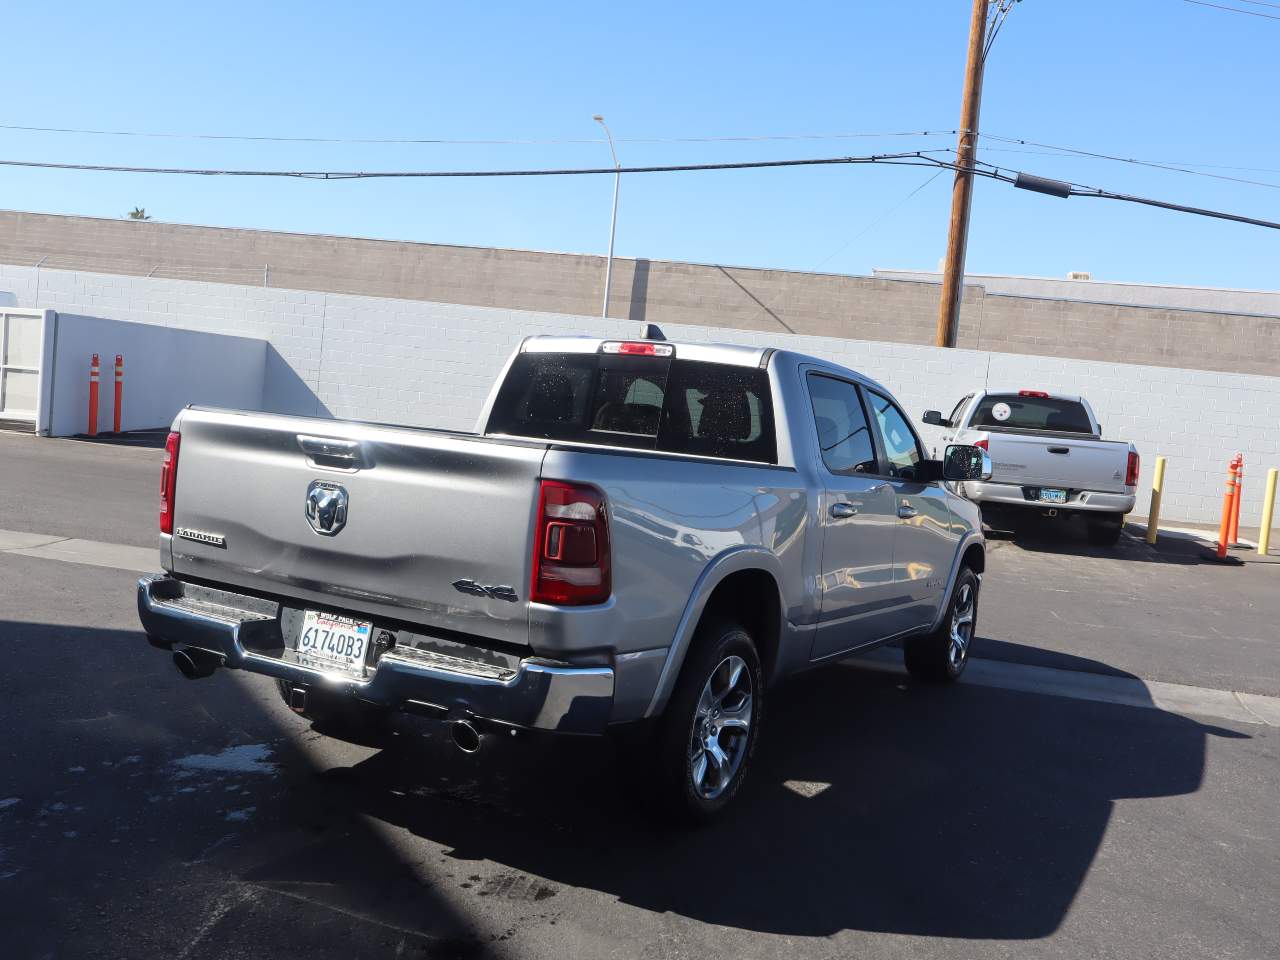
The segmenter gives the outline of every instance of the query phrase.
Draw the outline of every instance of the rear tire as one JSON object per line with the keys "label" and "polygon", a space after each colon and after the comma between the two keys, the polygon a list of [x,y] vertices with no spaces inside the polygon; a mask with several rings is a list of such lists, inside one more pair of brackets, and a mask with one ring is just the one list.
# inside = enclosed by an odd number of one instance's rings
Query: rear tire
{"label": "rear tire", "polygon": [[758,738],[764,707],[762,668],[754,642],[748,631],[732,621],[715,619],[699,626],[658,730],[656,763],[660,800],[677,819],[688,822],[709,822],[722,812],[739,793],[745,781]]}
{"label": "rear tire", "polygon": [[946,612],[938,629],[931,633],[908,638],[904,645],[904,659],[907,670],[915,678],[931,682],[951,683],[959,678],[967,665],[976,629],[980,580],[972,569],[964,565],[958,574]]}
{"label": "rear tire", "polygon": [[1124,519],[1123,514],[1107,514],[1101,519],[1086,519],[1089,543],[1100,546],[1115,546],[1119,541],[1124,525]]}

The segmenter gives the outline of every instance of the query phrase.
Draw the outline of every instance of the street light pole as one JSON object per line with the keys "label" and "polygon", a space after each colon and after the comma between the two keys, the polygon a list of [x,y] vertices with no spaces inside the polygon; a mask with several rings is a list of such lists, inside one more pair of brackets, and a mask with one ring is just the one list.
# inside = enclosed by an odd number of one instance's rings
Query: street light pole
{"label": "street light pole", "polygon": [[615,178],[609,240],[604,287],[602,314],[603,319],[608,319],[608,310],[615,235],[620,181],[620,168],[612,136],[608,126],[602,115],[594,115],[593,119],[604,128],[608,141],[615,168]]}

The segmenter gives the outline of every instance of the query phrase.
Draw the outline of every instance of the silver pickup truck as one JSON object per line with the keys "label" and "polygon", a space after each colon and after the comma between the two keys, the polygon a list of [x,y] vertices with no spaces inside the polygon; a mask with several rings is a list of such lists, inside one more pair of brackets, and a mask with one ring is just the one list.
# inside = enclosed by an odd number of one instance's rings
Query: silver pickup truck
{"label": "silver pickup truck", "polygon": [[950,428],[943,441],[975,445],[988,452],[993,464],[993,475],[985,481],[965,483],[963,493],[980,505],[984,521],[1031,516],[1033,511],[1043,516],[1085,519],[1089,540],[1100,545],[1115,545],[1122,532],[1124,516],[1134,508],[1141,459],[1135,447],[1128,442],[1101,440],[1101,427],[1089,403],[1082,397],[1026,389],[1008,392],[976,392],[961,399],[946,419],[936,410],[924,411],[923,423]]}
{"label": "silver pickup truck", "polygon": [[146,633],[190,679],[233,667],[276,678],[286,704],[313,720],[402,710],[446,720],[462,750],[477,751],[486,735],[536,729],[588,735],[641,728],[656,787],[675,810],[699,819],[713,816],[737,794],[755,746],[767,693],[778,679],[900,638],[911,673],[930,680],[952,681],[964,671],[975,626],[985,549],[976,506],[952,491],[952,482],[989,476],[990,462],[977,447],[952,446],[943,461],[929,460],[909,420],[887,390],[857,373],[814,358],[771,349],[685,343],[538,337],[525,340],[501,372],[475,434],[197,408],[182,410],[171,428],[161,482],[161,573],[140,580],[137,604]]}

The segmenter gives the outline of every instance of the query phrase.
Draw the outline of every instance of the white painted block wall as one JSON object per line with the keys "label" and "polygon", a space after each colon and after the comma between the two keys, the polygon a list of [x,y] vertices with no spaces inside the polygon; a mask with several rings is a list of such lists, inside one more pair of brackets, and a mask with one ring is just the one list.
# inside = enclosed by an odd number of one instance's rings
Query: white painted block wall
{"label": "white painted block wall", "polygon": [[[177,328],[259,337],[268,342],[264,409],[462,429],[471,429],[493,379],[510,351],[528,334],[576,332],[608,336],[635,335],[634,323],[566,315],[176,280],[129,277],[0,265],[0,297],[8,291],[17,303]],[[1155,455],[1169,456],[1163,515],[1167,520],[1216,522],[1227,459],[1238,450],[1246,454],[1247,482],[1242,524],[1258,523],[1265,468],[1280,465],[1280,378],[825,338],[670,325],[668,336],[771,345],[811,353],[856,368],[888,385],[916,419],[926,407],[948,410],[961,395],[980,387],[1049,389],[1083,394],[1093,403],[1107,437],[1134,441],[1144,457],[1138,513],[1145,513]],[[939,431],[923,427],[926,443],[935,443]]]}
{"label": "white painted block wall", "polygon": [[51,436],[67,436],[86,432],[88,425],[89,361],[95,352],[101,358],[97,431],[111,432],[114,418],[114,361],[117,353],[125,357],[122,408],[122,430],[131,430],[167,426],[181,408],[191,403],[261,410],[266,370],[267,345],[264,340],[197,331],[57,312],[51,369],[42,370],[42,380],[51,386],[45,401],[51,414],[46,421]]}

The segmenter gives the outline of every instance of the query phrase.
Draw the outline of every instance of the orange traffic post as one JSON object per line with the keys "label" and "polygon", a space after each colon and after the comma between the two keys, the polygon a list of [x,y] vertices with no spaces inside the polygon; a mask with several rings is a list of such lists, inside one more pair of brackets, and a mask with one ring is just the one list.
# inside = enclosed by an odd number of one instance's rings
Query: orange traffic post
{"label": "orange traffic post", "polygon": [[87,435],[91,437],[96,436],[98,420],[99,386],[100,365],[99,354],[93,353],[91,360],[89,378],[89,398]]}
{"label": "orange traffic post", "polygon": [[1237,465],[1234,500],[1232,508],[1230,542],[1232,546],[1239,545],[1239,517],[1243,491],[1244,468],[1242,455],[1237,454]]}
{"label": "orange traffic post", "polygon": [[1237,468],[1237,461],[1233,458],[1229,463],[1228,475],[1224,494],[1222,515],[1216,554],[1219,559],[1226,557],[1232,510],[1235,498],[1236,485],[1235,480]]}
{"label": "orange traffic post", "polygon": [[121,433],[122,403],[123,363],[122,355],[117,354],[115,360],[114,401],[114,409],[113,432],[117,434]]}

